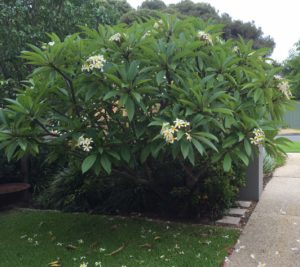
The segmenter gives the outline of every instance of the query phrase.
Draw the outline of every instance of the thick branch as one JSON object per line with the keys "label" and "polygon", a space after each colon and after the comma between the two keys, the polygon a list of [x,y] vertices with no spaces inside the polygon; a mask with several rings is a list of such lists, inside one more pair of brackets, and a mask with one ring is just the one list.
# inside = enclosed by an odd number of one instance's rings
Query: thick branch
{"label": "thick branch", "polygon": [[55,70],[62,76],[70,90],[72,100],[75,110],[77,116],[80,117],[80,114],[76,99],[75,94],[75,92],[72,80],[57,67],[53,64],[51,62],[50,66]]}

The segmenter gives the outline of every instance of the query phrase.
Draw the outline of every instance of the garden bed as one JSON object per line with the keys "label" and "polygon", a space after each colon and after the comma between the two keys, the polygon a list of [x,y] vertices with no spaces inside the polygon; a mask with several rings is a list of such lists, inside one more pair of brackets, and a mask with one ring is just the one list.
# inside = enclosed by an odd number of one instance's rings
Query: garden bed
{"label": "garden bed", "polygon": [[26,183],[10,183],[6,184],[0,184],[0,208],[2,208],[25,201],[27,197],[28,190],[30,187],[30,185]]}

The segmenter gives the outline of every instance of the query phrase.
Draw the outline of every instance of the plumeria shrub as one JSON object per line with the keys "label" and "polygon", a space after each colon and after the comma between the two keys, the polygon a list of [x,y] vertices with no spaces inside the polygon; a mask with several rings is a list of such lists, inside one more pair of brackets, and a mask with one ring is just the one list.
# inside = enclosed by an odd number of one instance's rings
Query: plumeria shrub
{"label": "plumeria shrub", "polygon": [[[247,165],[259,146],[264,146],[271,155],[275,154],[282,139],[275,139],[277,129],[290,97],[289,88],[279,85],[283,82],[274,76],[280,71],[272,67],[264,56],[268,49],[252,50],[252,43],[225,41],[220,38],[221,26],[204,23],[197,19],[191,18],[180,20],[170,15],[154,21],[150,20],[144,23],[135,23],[131,26],[100,26],[96,31],[82,26],[82,32],[67,37],[62,41],[53,33],[47,45],[41,48],[31,45],[29,51],[22,52],[22,57],[35,68],[29,77],[29,81],[15,99],[9,99],[7,107],[0,112],[2,127],[0,136],[1,144],[9,160],[13,157],[19,158],[28,153],[38,156],[41,145],[50,147],[49,161],[60,160],[65,166],[69,164],[80,167],[83,173],[90,172],[97,176],[123,177],[157,191],[158,195],[166,196],[165,191],[183,201],[188,201],[197,207],[201,201],[209,203],[209,195],[202,191],[206,184],[222,184],[213,177],[220,177],[232,192],[237,192],[236,174]],[[164,189],[159,188],[158,177],[165,181]],[[185,187],[177,192],[176,187]]]}

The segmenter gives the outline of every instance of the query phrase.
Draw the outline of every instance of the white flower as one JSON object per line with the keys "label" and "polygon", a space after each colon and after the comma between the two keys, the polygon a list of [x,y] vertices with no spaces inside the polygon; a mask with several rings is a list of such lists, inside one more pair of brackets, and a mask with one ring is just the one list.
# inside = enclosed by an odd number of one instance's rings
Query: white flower
{"label": "white flower", "polygon": [[175,128],[179,128],[178,129],[186,127],[190,125],[190,123],[184,120],[183,120],[176,118],[175,122],[174,120]]}
{"label": "white flower", "polygon": [[95,266],[97,266],[102,267],[102,263],[100,262],[95,262]]}
{"label": "white flower", "polygon": [[55,245],[60,246],[62,246],[64,244],[60,242],[56,242],[58,243]]}
{"label": "white flower", "polygon": [[101,253],[106,251],[106,249],[104,248],[99,248],[99,252]]}
{"label": "white flower", "polygon": [[279,81],[283,80],[282,76],[278,75],[274,75],[274,79],[279,80]]}
{"label": "white flower", "polygon": [[[78,244],[83,244],[85,242],[81,239],[77,240]],[[92,139],[90,138],[85,138],[88,139]]]}
{"label": "white flower", "polygon": [[19,238],[21,239],[25,239],[27,237],[26,233],[25,235],[23,235]]}
{"label": "white flower", "polygon": [[234,46],[232,50],[234,53],[239,53],[240,51],[239,47],[238,46]]}
{"label": "white flower", "polygon": [[144,38],[151,36],[151,32],[149,29],[142,37],[142,39],[146,39]]}
{"label": "white flower", "polygon": [[259,262],[257,267],[266,267],[266,264],[264,263]]}
{"label": "white flower", "polygon": [[38,241],[34,241],[34,246],[38,246],[39,244],[39,242]]}
{"label": "white flower", "polygon": [[29,238],[26,240],[30,243],[34,242],[33,241],[33,239],[31,238]]}
{"label": "white flower", "polygon": [[[84,135],[83,135],[78,138],[77,144],[76,146],[80,147],[85,151],[89,152],[92,148],[91,143],[92,145],[93,141],[92,138],[85,138]],[[81,239],[79,240],[78,241],[78,242],[81,241],[83,242],[83,240]]]}
{"label": "white flower", "polygon": [[255,255],[253,254],[252,254],[249,256],[253,259],[255,259]]}
{"label": "white flower", "polygon": [[88,263],[86,262],[84,262],[80,264],[80,267],[87,267],[88,265]]}
{"label": "white flower", "polygon": [[55,44],[55,42],[53,41],[49,42],[48,43],[49,46],[54,46]]}
{"label": "white flower", "polygon": [[226,256],[224,261],[227,263],[231,262],[230,261],[228,257]]}
{"label": "white flower", "polygon": [[211,35],[203,31],[198,31],[197,36],[198,39],[202,41],[204,41],[208,44],[213,45],[213,43]]}
{"label": "white flower", "polygon": [[292,96],[292,94],[289,88],[289,84],[288,81],[284,81],[280,82],[277,86],[277,87],[282,94],[288,99],[290,99]]}
{"label": "white flower", "polygon": [[188,133],[185,133],[186,137],[187,140],[190,141],[192,140],[192,136]]}
{"label": "white flower", "polygon": [[258,146],[263,144],[265,139],[265,135],[262,129],[258,128],[255,128],[252,133],[253,133],[254,137],[252,138],[250,138],[251,144],[257,145]]}
{"label": "white flower", "polygon": [[103,67],[106,62],[103,55],[96,55],[94,56],[90,56],[82,66],[81,70],[84,71],[88,71],[88,72],[93,70],[94,69],[98,69],[102,71],[103,71]]}
{"label": "white flower", "polygon": [[163,21],[162,20],[158,20],[160,21],[154,23],[153,27],[156,31],[157,30],[163,25]]}
{"label": "white flower", "polygon": [[109,41],[114,42],[120,42],[121,40],[122,35],[119,33],[117,33],[113,35],[109,38]]}

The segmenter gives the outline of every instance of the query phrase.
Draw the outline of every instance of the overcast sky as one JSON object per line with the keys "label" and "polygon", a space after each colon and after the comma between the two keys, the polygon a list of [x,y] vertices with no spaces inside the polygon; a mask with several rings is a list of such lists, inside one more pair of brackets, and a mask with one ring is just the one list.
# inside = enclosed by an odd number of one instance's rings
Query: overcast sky
{"label": "overcast sky", "polygon": [[[294,0],[275,1],[271,0],[217,0],[195,1],[193,2],[204,2],[209,3],[218,10],[220,14],[227,13],[234,19],[239,19],[246,22],[250,21],[254,21],[256,26],[261,28],[265,35],[269,35],[275,39],[276,46],[272,56],[275,60],[282,61],[288,57],[290,49],[292,49],[294,44],[300,39],[300,0]],[[135,8],[140,5],[143,1],[130,0],[126,0]],[[180,2],[180,0],[163,0],[167,4]]]}

